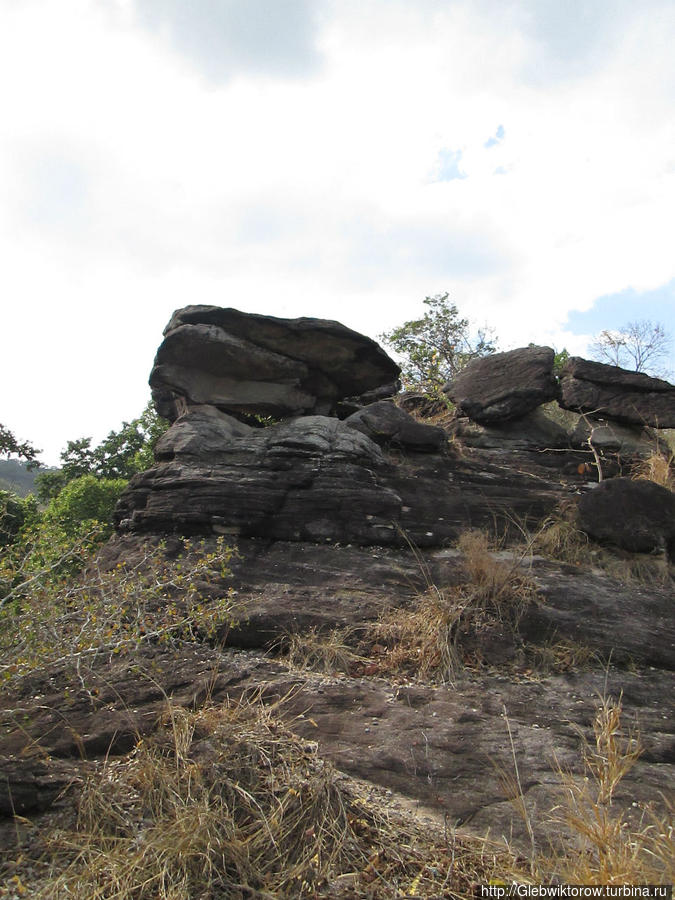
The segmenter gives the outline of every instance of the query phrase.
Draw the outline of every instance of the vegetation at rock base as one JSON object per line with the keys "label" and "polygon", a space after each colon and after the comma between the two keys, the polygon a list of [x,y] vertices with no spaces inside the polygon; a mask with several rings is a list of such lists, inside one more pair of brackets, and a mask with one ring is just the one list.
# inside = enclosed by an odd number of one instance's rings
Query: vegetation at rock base
{"label": "vegetation at rock base", "polygon": [[[234,604],[226,583],[230,562],[235,552],[219,538],[211,548],[201,542],[183,541],[181,561],[167,559],[163,545],[145,548],[142,557],[132,564],[120,563],[112,569],[100,568],[93,556],[97,540],[87,537],[57,566],[52,565],[41,571],[22,573],[26,577],[6,594],[0,610],[0,682],[19,677],[37,668],[56,663],[77,667],[84,658],[90,665],[95,657],[108,654],[130,654],[142,644],[153,643],[165,644],[179,640],[213,639],[218,631],[234,623]],[[206,595],[210,586],[217,583],[221,588],[218,600]],[[70,571],[75,559],[77,575]],[[78,572],[86,564],[86,571]]]}
{"label": "vegetation at rock base", "polygon": [[444,384],[453,377],[473,359],[494,353],[496,349],[496,340],[488,327],[473,330],[468,319],[462,318],[456,305],[449,302],[449,294],[445,293],[425,298],[423,302],[428,309],[422,318],[409,321],[379,337],[402,358],[402,382],[405,389],[419,391],[433,397],[442,398],[441,390]]}
{"label": "vegetation at rock base", "polygon": [[[62,468],[43,471],[35,479],[37,496],[20,497],[10,491],[0,491],[0,548],[4,551],[0,559],[0,604],[25,593],[22,584],[58,584],[64,575],[73,575],[83,567],[93,550],[107,540],[112,532],[112,512],[131,475],[152,465],[154,445],[169,424],[160,419],[149,404],[140,417],[124,423],[119,431],[113,431],[97,446],[92,449],[90,437],[70,441],[61,455]],[[19,443],[6,428],[0,435],[3,451],[35,460],[36,450],[27,442]]]}

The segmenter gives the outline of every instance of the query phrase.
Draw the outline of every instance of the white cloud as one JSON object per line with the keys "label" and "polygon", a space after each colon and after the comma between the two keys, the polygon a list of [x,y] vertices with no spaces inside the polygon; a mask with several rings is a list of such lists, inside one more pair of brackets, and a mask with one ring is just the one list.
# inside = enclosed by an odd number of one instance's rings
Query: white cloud
{"label": "white cloud", "polygon": [[274,17],[259,18],[271,4],[161,3],[151,0],[25,0],[0,9],[0,68],[4,112],[0,125],[0,242],[8,340],[2,361],[4,396],[0,420],[48,449],[53,461],[67,439],[91,433],[98,437],[139,411],[146,398],[145,382],[163,326],[174,308],[190,302],[216,303],[280,315],[314,315],[337,319],[373,335],[418,314],[423,296],[448,290],[463,313],[495,325],[504,347],[546,340],[582,353],[585,339],[565,332],[567,314],[615,291],[653,289],[675,278],[672,238],[675,203],[675,66],[672,56],[675,14],[667,3],[560,4],[528,0],[461,2],[377,0],[274,3]]}

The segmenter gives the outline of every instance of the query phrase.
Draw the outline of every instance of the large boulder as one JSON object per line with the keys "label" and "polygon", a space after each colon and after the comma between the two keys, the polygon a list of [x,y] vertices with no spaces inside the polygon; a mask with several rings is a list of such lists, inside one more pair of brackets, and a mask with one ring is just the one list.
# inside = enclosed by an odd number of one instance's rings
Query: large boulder
{"label": "large boulder", "polygon": [[480,423],[487,424],[515,419],[523,416],[540,405],[555,398],[558,392],[558,385],[553,373],[554,351],[547,347],[527,347],[480,358],[473,361],[442,389],[463,414]]}
{"label": "large boulder", "polygon": [[212,306],[197,305],[186,307],[174,313],[164,332],[165,337],[157,353],[150,378],[154,402],[160,414],[172,421],[192,406],[207,404],[235,414],[259,414],[280,417],[304,414],[330,414],[340,400],[373,391],[391,395],[398,389],[399,368],[377,343],[337,322],[312,318],[284,319]]}
{"label": "large boulder", "polygon": [[666,488],[647,480],[633,480],[626,478],[614,478],[602,482],[590,492],[580,498],[578,506],[578,522],[581,529],[596,540],[613,544],[626,550],[636,552],[648,552],[665,548],[670,560],[675,562],[675,494]]}
{"label": "large boulder", "polygon": [[675,384],[640,373],[572,356],[567,362],[563,370],[560,405],[568,409],[594,416],[606,417],[630,424],[660,428],[675,428]]}

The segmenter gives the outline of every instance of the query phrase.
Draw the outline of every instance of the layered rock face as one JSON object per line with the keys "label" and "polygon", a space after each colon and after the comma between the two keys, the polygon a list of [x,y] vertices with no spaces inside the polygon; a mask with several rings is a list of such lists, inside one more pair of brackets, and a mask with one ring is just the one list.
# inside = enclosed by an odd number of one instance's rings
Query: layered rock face
{"label": "layered rock face", "polygon": [[[313,319],[283,320],[212,307],[188,307],[173,314],[150,376],[157,409],[174,421],[156,447],[157,464],[132,480],[115,513],[119,532],[226,534],[241,538],[323,542],[353,542],[359,545],[404,545],[411,539],[421,546],[435,546],[456,538],[467,526],[484,527],[507,515],[542,518],[554,507],[564,492],[557,478],[505,470],[491,460],[463,459],[448,454],[445,430],[415,421],[410,415],[385,399],[361,406],[344,420],[325,415],[297,415],[305,409],[335,409],[346,397],[368,393],[372,396],[390,393],[399,369],[375,343],[337,323]],[[269,414],[293,417],[266,427],[255,427],[241,420],[242,414]],[[527,354],[548,359],[550,351]],[[548,396],[545,386],[537,396]]]}
{"label": "layered rock face", "polygon": [[651,377],[641,373],[628,371],[617,367],[573,357],[565,365],[561,382],[561,407],[595,415],[603,415],[621,422],[638,425],[646,425],[658,428],[675,428],[675,386],[661,379]]}
{"label": "layered rock face", "polygon": [[336,322],[311,318],[285,319],[196,304],[174,312],[164,332],[165,338],[158,351],[150,378],[154,401],[159,413],[172,421],[192,406],[208,404],[226,412],[261,414],[281,417],[308,413],[330,414],[338,401],[377,389],[383,397],[397,392],[399,368],[374,341]]}

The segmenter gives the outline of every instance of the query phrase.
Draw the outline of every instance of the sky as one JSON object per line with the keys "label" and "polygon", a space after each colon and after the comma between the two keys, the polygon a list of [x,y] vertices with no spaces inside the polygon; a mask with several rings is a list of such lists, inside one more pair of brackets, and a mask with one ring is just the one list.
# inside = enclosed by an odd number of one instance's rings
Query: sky
{"label": "sky", "polygon": [[596,332],[648,317],[675,336],[675,4],[666,0],[321,0],[0,0],[0,422],[42,449],[42,460],[54,465],[68,440],[91,435],[95,442],[141,412],[149,398],[147,380],[164,327],[174,309],[199,302],[284,317],[309,316],[334,319],[373,337],[424,313],[423,298],[444,292],[475,325],[494,327],[501,350],[539,342],[583,356]]}

